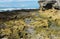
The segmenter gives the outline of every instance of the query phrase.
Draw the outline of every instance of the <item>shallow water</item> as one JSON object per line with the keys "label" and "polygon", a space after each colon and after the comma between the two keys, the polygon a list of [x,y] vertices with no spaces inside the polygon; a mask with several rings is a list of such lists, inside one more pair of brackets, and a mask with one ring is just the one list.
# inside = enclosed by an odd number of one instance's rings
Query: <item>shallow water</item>
{"label": "shallow water", "polygon": [[39,5],[37,0],[35,1],[9,1],[11,2],[7,1],[9,2],[5,1],[5,2],[0,0],[0,10],[4,10],[15,9],[39,9]]}

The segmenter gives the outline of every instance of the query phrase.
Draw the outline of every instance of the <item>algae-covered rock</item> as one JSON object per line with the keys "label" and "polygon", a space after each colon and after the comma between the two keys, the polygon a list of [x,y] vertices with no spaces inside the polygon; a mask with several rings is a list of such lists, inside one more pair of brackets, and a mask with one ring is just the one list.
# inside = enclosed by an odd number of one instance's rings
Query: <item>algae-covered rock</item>
{"label": "algae-covered rock", "polygon": [[[1,39],[60,39],[60,10],[50,9],[49,10],[45,10],[45,11],[39,10],[39,11],[30,11],[30,12],[23,12],[21,11],[21,12],[13,12],[12,16],[11,14],[9,14],[9,17],[6,16],[7,18],[2,19],[2,18],[0,19],[0,37]],[[7,20],[7,18],[11,17],[11,18]],[[24,13],[26,13],[24,14]],[[9,12],[10,13],[10,12]],[[14,14],[15,13],[15,14]],[[6,15],[6,14],[5,14]],[[8,14],[7,15],[8,15]],[[14,18],[15,17],[15,18]],[[13,19],[12,18],[13,18]]]}

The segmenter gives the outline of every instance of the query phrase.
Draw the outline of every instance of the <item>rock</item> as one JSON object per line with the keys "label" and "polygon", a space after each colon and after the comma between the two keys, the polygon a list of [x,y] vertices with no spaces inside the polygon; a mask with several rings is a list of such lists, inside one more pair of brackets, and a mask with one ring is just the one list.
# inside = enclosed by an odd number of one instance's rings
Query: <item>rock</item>
{"label": "rock", "polygon": [[4,39],[9,39],[7,38],[1,38]]}

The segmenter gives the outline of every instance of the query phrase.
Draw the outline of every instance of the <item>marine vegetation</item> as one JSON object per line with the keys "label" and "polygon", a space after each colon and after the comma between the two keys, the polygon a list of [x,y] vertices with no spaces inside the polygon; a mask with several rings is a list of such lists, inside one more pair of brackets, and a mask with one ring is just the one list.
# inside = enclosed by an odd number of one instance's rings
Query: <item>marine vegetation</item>
{"label": "marine vegetation", "polygon": [[[0,15],[4,17],[0,17],[0,39],[60,39],[60,10],[58,10],[51,8],[53,9],[44,10],[32,11],[24,12],[26,11],[22,12],[12,12],[12,15],[11,12],[7,12],[7,14],[5,13],[6,14],[2,13],[4,14],[1,13]],[[9,13],[11,14],[8,14]],[[15,18],[14,19],[14,17],[15,17]]]}

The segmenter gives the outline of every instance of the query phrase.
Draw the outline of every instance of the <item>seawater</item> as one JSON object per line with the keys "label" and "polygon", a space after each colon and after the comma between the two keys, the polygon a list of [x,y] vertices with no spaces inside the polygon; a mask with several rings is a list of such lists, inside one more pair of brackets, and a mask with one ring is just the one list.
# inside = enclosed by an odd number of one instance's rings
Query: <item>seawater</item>
{"label": "seawater", "polygon": [[39,6],[38,1],[16,1],[18,2],[14,1],[16,2],[0,2],[0,10],[10,9],[14,8],[15,9],[19,8],[20,9],[39,9]]}

